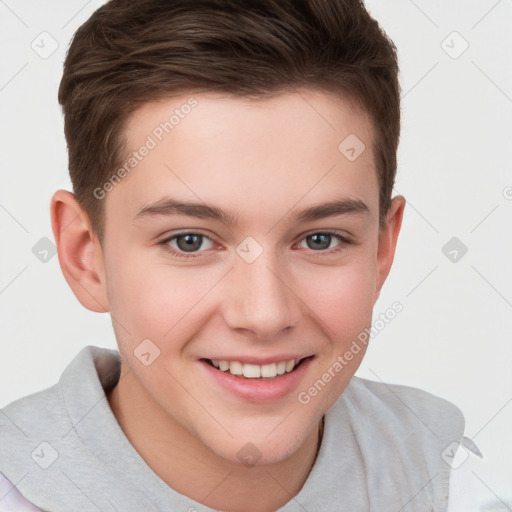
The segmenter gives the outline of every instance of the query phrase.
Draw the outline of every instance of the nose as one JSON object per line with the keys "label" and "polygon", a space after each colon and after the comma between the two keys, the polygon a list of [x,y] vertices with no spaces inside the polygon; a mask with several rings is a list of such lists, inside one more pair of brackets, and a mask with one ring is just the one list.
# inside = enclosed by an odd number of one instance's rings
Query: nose
{"label": "nose", "polygon": [[225,321],[231,329],[242,331],[249,331],[255,338],[269,340],[274,339],[285,330],[289,330],[299,324],[301,313],[301,301],[294,292],[293,285],[283,268],[284,262],[279,262],[278,258],[274,257],[271,251],[265,251],[254,261],[250,264],[237,256],[233,268],[224,284],[223,312]]}

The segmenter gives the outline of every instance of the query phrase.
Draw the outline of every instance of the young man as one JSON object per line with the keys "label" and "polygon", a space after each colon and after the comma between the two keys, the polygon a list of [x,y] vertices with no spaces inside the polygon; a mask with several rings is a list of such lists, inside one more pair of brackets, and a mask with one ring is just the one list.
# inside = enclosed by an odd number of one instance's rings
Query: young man
{"label": "young man", "polygon": [[0,414],[0,469],[5,490],[0,510],[22,501],[26,510],[229,511],[447,510],[452,458],[463,438],[463,416],[454,405],[416,389],[367,381],[353,377],[366,351],[372,310],[392,264],[405,204],[404,197],[392,197],[400,123],[398,69],[394,47],[360,3],[354,0],[165,2],[124,0],[105,3],[76,33],[67,56],[58,98],[63,107],[74,193],[58,190],[51,202],[52,223],[63,274],[83,307],[110,314],[120,352],[88,346],[74,358],[55,386],[11,403]]}

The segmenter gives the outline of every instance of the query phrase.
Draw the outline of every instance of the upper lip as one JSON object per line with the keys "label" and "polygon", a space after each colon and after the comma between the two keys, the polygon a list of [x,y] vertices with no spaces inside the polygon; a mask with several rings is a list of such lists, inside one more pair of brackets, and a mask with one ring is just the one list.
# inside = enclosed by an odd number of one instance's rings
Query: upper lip
{"label": "upper lip", "polygon": [[297,362],[305,358],[314,356],[312,354],[308,355],[294,354],[281,354],[276,356],[260,357],[246,356],[248,355],[240,356],[218,356],[203,358],[204,359],[226,361],[230,362],[235,361],[245,364],[265,365],[285,361],[295,360]]}

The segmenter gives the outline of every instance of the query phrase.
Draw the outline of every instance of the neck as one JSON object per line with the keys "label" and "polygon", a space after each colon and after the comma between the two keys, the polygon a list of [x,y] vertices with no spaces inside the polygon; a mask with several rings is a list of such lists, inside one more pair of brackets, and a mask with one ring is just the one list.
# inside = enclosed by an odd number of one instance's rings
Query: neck
{"label": "neck", "polygon": [[148,465],[162,480],[179,493],[211,508],[236,512],[265,512],[278,509],[288,502],[299,492],[307,478],[315,461],[321,439],[321,429],[313,429],[297,451],[280,462],[249,467],[229,461],[215,454],[198,439],[165,413],[129,371],[123,374],[122,369],[120,381],[107,396],[112,411],[127,438]]}

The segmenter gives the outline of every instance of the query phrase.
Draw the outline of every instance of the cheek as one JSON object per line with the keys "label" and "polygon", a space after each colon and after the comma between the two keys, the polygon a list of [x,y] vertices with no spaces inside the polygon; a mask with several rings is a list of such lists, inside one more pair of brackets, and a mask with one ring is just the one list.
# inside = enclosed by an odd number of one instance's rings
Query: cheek
{"label": "cheek", "polygon": [[[370,252],[359,256],[356,264],[349,265],[329,274],[328,284],[321,294],[312,294],[310,301],[313,309],[324,325],[330,344],[326,349],[320,361],[316,377],[325,384],[325,394],[322,390],[322,401],[329,406],[338,398],[359,366],[366,350],[368,338],[366,330],[371,324],[373,306],[375,298],[376,274],[376,267]],[[316,388],[311,390],[310,396],[314,396]],[[311,386],[317,386],[312,381]]]}
{"label": "cheek", "polygon": [[346,387],[359,366],[364,356],[369,338],[366,331],[371,324],[375,287],[375,269],[369,264],[337,270],[336,274],[331,271],[325,287],[322,291],[311,291],[307,297],[309,308],[314,312],[318,325],[322,326],[327,342],[321,346],[317,365],[313,374],[299,391],[296,399],[310,416],[320,415],[334,404]]}
{"label": "cheek", "polygon": [[361,255],[356,263],[340,267],[337,269],[329,268],[317,270],[313,279],[308,279],[308,283],[314,283],[314,287],[310,285],[303,288],[304,301],[320,320],[326,328],[327,334],[332,340],[342,342],[356,335],[370,323],[375,296],[376,282],[376,269],[375,264],[369,256]]}
{"label": "cheek", "polygon": [[162,342],[170,336],[173,330],[182,330],[190,315],[213,287],[218,279],[215,275],[192,268],[178,267],[173,268],[161,262],[147,261],[140,257],[129,258],[126,254],[123,258],[119,255],[111,260],[119,262],[107,269],[108,280],[107,284],[110,310],[113,319],[118,320],[134,338],[132,343],[137,343],[140,339],[147,338]]}

